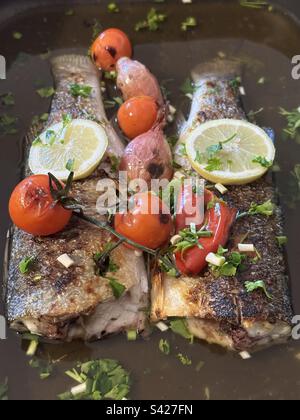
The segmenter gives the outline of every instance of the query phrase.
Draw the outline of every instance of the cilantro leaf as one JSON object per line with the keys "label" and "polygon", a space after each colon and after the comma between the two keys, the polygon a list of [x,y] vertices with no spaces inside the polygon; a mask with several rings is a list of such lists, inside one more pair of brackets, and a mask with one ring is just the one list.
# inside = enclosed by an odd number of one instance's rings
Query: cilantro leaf
{"label": "cilantro leaf", "polygon": [[269,168],[272,166],[273,162],[270,161],[265,158],[266,157],[261,156],[257,156],[256,158],[252,160],[253,163],[257,163],[261,165],[262,167]]}
{"label": "cilantro leaf", "polygon": [[115,298],[117,299],[121,298],[124,293],[126,289],[126,288],[123,284],[119,283],[116,279],[112,278],[108,278],[110,287],[111,287]]}
{"label": "cilantro leaf", "polygon": [[36,91],[38,95],[42,98],[48,98],[52,97],[55,93],[55,89],[52,87],[43,87],[45,88],[41,88]]}
{"label": "cilantro leaf", "polygon": [[36,259],[35,257],[26,257],[20,262],[19,266],[19,270],[21,274],[27,274],[32,268]]}
{"label": "cilantro leaf", "polygon": [[92,91],[92,87],[90,86],[79,84],[74,83],[69,86],[69,91],[73,97],[77,98],[78,97],[88,98],[90,95]]}
{"label": "cilantro leaf", "polygon": [[264,281],[262,280],[258,280],[254,282],[251,282],[249,281],[245,283],[245,287],[247,292],[250,293],[258,289],[262,289],[267,297],[268,299],[272,300],[273,298],[269,292],[268,291]]}
{"label": "cilantro leaf", "polygon": [[179,319],[175,319],[170,322],[170,327],[173,332],[192,342],[194,337],[193,336],[190,332],[189,330],[185,319],[177,318]]}

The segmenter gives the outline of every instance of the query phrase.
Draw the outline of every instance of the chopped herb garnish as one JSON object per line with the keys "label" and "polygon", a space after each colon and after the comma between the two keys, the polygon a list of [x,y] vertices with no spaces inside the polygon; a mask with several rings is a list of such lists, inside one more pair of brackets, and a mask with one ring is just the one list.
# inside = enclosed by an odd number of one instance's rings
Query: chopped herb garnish
{"label": "chopped herb garnish", "polygon": [[166,355],[169,355],[170,353],[170,345],[168,341],[168,340],[161,339],[159,342],[159,350]]}
{"label": "chopped herb garnish", "polygon": [[117,4],[113,2],[112,2],[110,3],[109,3],[107,7],[108,11],[108,12],[113,13],[119,13],[120,11],[120,10]]}
{"label": "chopped herb garnish", "polygon": [[104,77],[105,79],[115,81],[117,78],[117,72],[113,70],[114,71],[108,71],[104,72]]}
{"label": "chopped herb garnish", "polygon": [[41,88],[36,91],[38,95],[42,98],[48,98],[52,97],[55,93],[55,89],[52,87],[43,87],[45,88]]}
{"label": "chopped herb garnish", "polygon": [[66,165],[66,169],[70,172],[74,172],[75,159],[69,159]]}
{"label": "chopped herb garnish", "polygon": [[142,30],[147,29],[150,31],[156,31],[160,28],[160,24],[166,21],[167,15],[162,13],[158,13],[156,9],[155,8],[151,8],[151,9],[148,13],[146,19],[137,23],[135,26],[135,31],[139,31]]}
{"label": "chopped herb garnish", "polygon": [[272,200],[269,200],[262,204],[252,203],[249,210],[245,212],[238,214],[237,219],[239,219],[246,216],[253,215],[260,215],[267,216],[269,217],[273,215],[275,210],[275,205],[270,201]]}
{"label": "chopped herb garnish", "polygon": [[207,164],[205,168],[205,170],[206,170],[210,172],[217,171],[222,169],[222,162],[220,158],[215,157],[213,158],[208,159]]}
{"label": "chopped herb garnish", "polygon": [[109,157],[111,164],[111,169],[113,172],[117,172],[118,169],[120,164],[120,158],[114,155],[110,155]]}
{"label": "chopped herb garnish", "polygon": [[180,89],[183,94],[188,95],[193,95],[197,89],[197,87],[194,83],[190,78],[187,78],[182,85]]}
{"label": "chopped herb garnish", "polygon": [[93,258],[95,263],[95,274],[101,276],[105,276],[107,272],[113,273],[118,271],[119,270],[119,266],[112,261],[111,255],[112,251],[117,248],[120,244],[121,243],[116,243],[110,242],[105,245],[105,246],[102,252],[101,252],[94,254]]}
{"label": "chopped herb garnish", "polygon": [[71,391],[65,393],[58,396],[59,400],[95,400],[95,401],[108,399],[113,400],[123,400],[128,396],[130,389],[130,380],[128,372],[115,360],[103,359],[80,364],[77,365],[78,370],[74,369],[65,373],[79,384],[79,386],[72,388]]}
{"label": "chopped herb garnish", "polygon": [[178,234],[181,238],[181,240],[176,243],[172,249],[174,253],[181,252],[182,256],[184,256],[184,253],[188,250],[192,248],[197,247],[201,249],[203,249],[203,248],[199,240],[201,238],[208,238],[212,236],[213,234],[212,232],[204,230],[197,230],[190,227],[179,232],[179,234]]}
{"label": "chopped herb garnish", "polygon": [[261,77],[257,82],[257,84],[262,85],[264,85],[266,82],[266,78],[265,77]]}
{"label": "chopped herb garnish", "polygon": [[295,140],[299,143],[300,143],[300,106],[299,108],[288,111],[283,108],[280,108],[280,114],[286,118],[287,120],[287,126],[284,130],[284,133],[289,137]]}
{"label": "chopped herb garnish", "polygon": [[108,278],[109,282],[109,284],[113,292],[115,298],[118,299],[122,297],[126,289],[126,288],[123,284],[119,283],[116,279],[112,278]]}
{"label": "chopped herb garnish", "polygon": [[81,97],[88,98],[90,95],[92,91],[92,87],[90,86],[77,84],[75,83],[69,86],[69,91],[73,97],[78,98],[76,97]]}
{"label": "chopped herb garnish", "polygon": [[135,330],[131,330],[127,331],[127,340],[130,341],[136,341],[137,339],[137,331]]}
{"label": "chopped herb garnish", "polygon": [[16,40],[21,40],[23,38],[23,34],[17,31],[15,32],[13,32],[13,38]]}
{"label": "chopped herb garnish", "polygon": [[38,369],[40,378],[42,380],[48,379],[51,375],[53,371],[53,365],[50,363],[46,361],[37,359],[38,358],[34,358],[29,362],[29,366],[35,369]]}
{"label": "chopped herb garnish", "polygon": [[92,29],[92,35],[94,41],[102,31],[103,27],[101,23],[95,19],[93,20]]}
{"label": "chopped herb garnish", "polygon": [[188,17],[182,22],[181,26],[181,30],[184,31],[188,31],[188,29],[193,28],[197,26],[197,21],[195,17]]}
{"label": "chopped herb garnish", "polygon": [[192,343],[194,338],[194,337],[190,332],[189,330],[185,319],[177,318],[179,319],[175,319],[170,322],[170,328],[174,333],[179,335],[184,338],[188,340]]}
{"label": "chopped herb garnish", "polygon": [[38,124],[40,122],[46,122],[48,121],[49,115],[48,113],[42,113],[44,114],[34,116],[32,120],[32,124]]}
{"label": "chopped herb garnish", "polygon": [[32,268],[36,260],[36,258],[34,257],[26,257],[20,262],[19,267],[19,269],[21,274],[27,274]]}
{"label": "chopped herb garnish", "polygon": [[241,86],[241,77],[239,76],[235,77],[234,79],[230,80],[229,84],[234,91],[238,91],[238,90]]}
{"label": "chopped herb garnish", "polygon": [[180,361],[183,365],[188,366],[192,365],[192,361],[189,357],[184,355],[181,353],[180,352],[177,356]]}
{"label": "chopped herb garnish", "polygon": [[5,383],[0,383],[0,401],[7,401],[8,399],[8,381],[7,379],[3,382]]}
{"label": "chopped herb garnish", "polygon": [[2,104],[2,105],[7,106],[11,106],[15,105],[15,102],[14,95],[10,92],[5,94],[0,95],[0,100]]}
{"label": "chopped herb garnish", "polygon": [[250,293],[258,289],[262,289],[268,298],[269,299],[273,299],[273,298],[267,289],[264,281],[260,280],[253,282],[249,282],[249,281],[245,283],[245,287],[247,292]]}
{"label": "chopped herb garnish", "polygon": [[[233,252],[227,256],[226,259],[225,263],[220,267],[212,266],[211,264],[211,268],[213,273],[216,277],[234,277],[237,273],[238,270],[244,268],[243,263],[247,257],[245,255],[238,252]],[[229,251],[220,246],[217,253],[218,256],[223,256]]]}
{"label": "chopped herb garnish", "polygon": [[0,116],[0,135],[12,135],[17,133],[18,131],[16,127],[17,119],[16,117],[5,114],[4,114]]}
{"label": "chopped herb garnish", "polygon": [[279,246],[282,246],[288,243],[288,237],[286,236],[277,236],[276,239],[278,243]]}
{"label": "chopped herb garnish", "polygon": [[240,0],[240,4],[242,7],[246,7],[255,9],[270,8],[270,12],[271,11],[271,7],[269,2],[262,0]]}
{"label": "chopped herb garnish", "polygon": [[261,165],[262,167],[269,168],[272,166],[273,162],[270,161],[265,158],[266,157],[260,156],[258,156],[251,162],[256,163],[257,163]]}

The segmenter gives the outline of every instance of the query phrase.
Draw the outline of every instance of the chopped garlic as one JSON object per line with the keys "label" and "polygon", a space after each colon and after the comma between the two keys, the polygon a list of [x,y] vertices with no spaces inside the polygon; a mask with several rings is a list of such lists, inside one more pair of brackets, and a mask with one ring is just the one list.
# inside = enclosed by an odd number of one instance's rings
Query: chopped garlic
{"label": "chopped garlic", "polygon": [[248,353],[250,352],[244,351],[240,353],[239,352],[240,357],[244,360],[248,360],[252,358],[252,356]]}
{"label": "chopped garlic", "polygon": [[156,326],[161,332],[165,332],[169,329],[168,325],[163,322],[158,322],[156,325]]}
{"label": "chopped garlic", "polygon": [[255,248],[253,244],[240,244],[242,243],[238,244],[238,250],[241,252],[255,252]]}
{"label": "chopped garlic", "polygon": [[208,263],[218,267],[221,267],[226,261],[225,257],[217,255],[213,253],[209,253],[206,258],[206,262],[208,262]]}
{"label": "chopped garlic", "polygon": [[170,105],[169,106],[169,110],[171,114],[171,115],[175,115],[177,111],[177,110],[174,106]]}
{"label": "chopped garlic", "polygon": [[143,254],[143,252],[139,250],[135,250],[135,256],[137,257],[141,257]]}
{"label": "chopped garlic", "polygon": [[244,87],[242,85],[239,89],[240,93],[242,96],[246,96],[246,92]]}
{"label": "chopped garlic", "polygon": [[222,194],[224,194],[228,192],[228,189],[223,185],[219,183],[218,182],[215,186],[216,189]]}
{"label": "chopped garlic", "polygon": [[172,237],[170,241],[173,246],[177,244],[177,243],[181,241],[181,239],[182,239],[180,235],[176,235]]}
{"label": "chopped garlic", "polygon": [[65,254],[61,255],[61,256],[57,258],[57,261],[61,263],[65,268],[69,268],[75,264],[75,262],[66,254]]}
{"label": "chopped garlic", "polygon": [[170,114],[169,116],[168,114],[167,120],[169,123],[173,123],[174,121],[174,116]]}

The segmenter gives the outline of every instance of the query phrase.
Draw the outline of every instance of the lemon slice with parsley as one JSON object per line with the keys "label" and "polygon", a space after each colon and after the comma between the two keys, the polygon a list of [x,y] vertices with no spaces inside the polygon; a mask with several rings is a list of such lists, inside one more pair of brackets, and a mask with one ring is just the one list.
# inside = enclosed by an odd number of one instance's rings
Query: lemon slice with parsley
{"label": "lemon slice with parsley", "polygon": [[188,136],[186,140],[186,153],[194,169],[204,178],[213,183],[220,183],[224,185],[238,185],[250,183],[262,177],[273,164],[275,156],[275,148],[273,143],[265,131],[257,126],[246,121],[238,120],[224,119],[222,120],[216,120],[205,123],[193,130]]}
{"label": "lemon slice with parsley", "polygon": [[70,170],[74,171],[74,179],[77,180],[85,178],[92,174],[100,163],[105,153],[108,146],[108,139],[105,131],[103,127],[95,122],[89,120],[79,119],[72,120],[66,116],[62,122],[54,125],[45,131],[34,141],[30,150],[29,159],[29,166],[33,174],[47,174],[50,172],[57,178],[63,181],[67,180]]}

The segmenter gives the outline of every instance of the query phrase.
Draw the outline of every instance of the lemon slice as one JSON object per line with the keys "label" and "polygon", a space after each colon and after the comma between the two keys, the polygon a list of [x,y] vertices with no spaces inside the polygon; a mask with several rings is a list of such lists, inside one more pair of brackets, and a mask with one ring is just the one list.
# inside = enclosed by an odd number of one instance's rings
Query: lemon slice
{"label": "lemon slice", "polygon": [[70,161],[74,175],[75,180],[86,178],[93,173],[100,163],[105,153],[108,146],[108,139],[104,128],[100,125],[92,121],[80,119],[75,119],[67,123],[59,123],[54,125],[45,131],[34,141],[29,153],[29,166],[33,174],[48,174],[50,171],[54,176],[63,181],[67,180],[70,172]]}
{"label": "lemon slice", "polygon": [[224,185],[237,185],[246,184],[254,181],[263,176],[272,164],[275,157],[275,148],[273,143],[265,131],[257,126],[246,121],[226,119],[207,122],[201,125],[188,134],[186,141],[186,151],[189,159],[194,169],[204,178],[213,183],[220,183]]}

